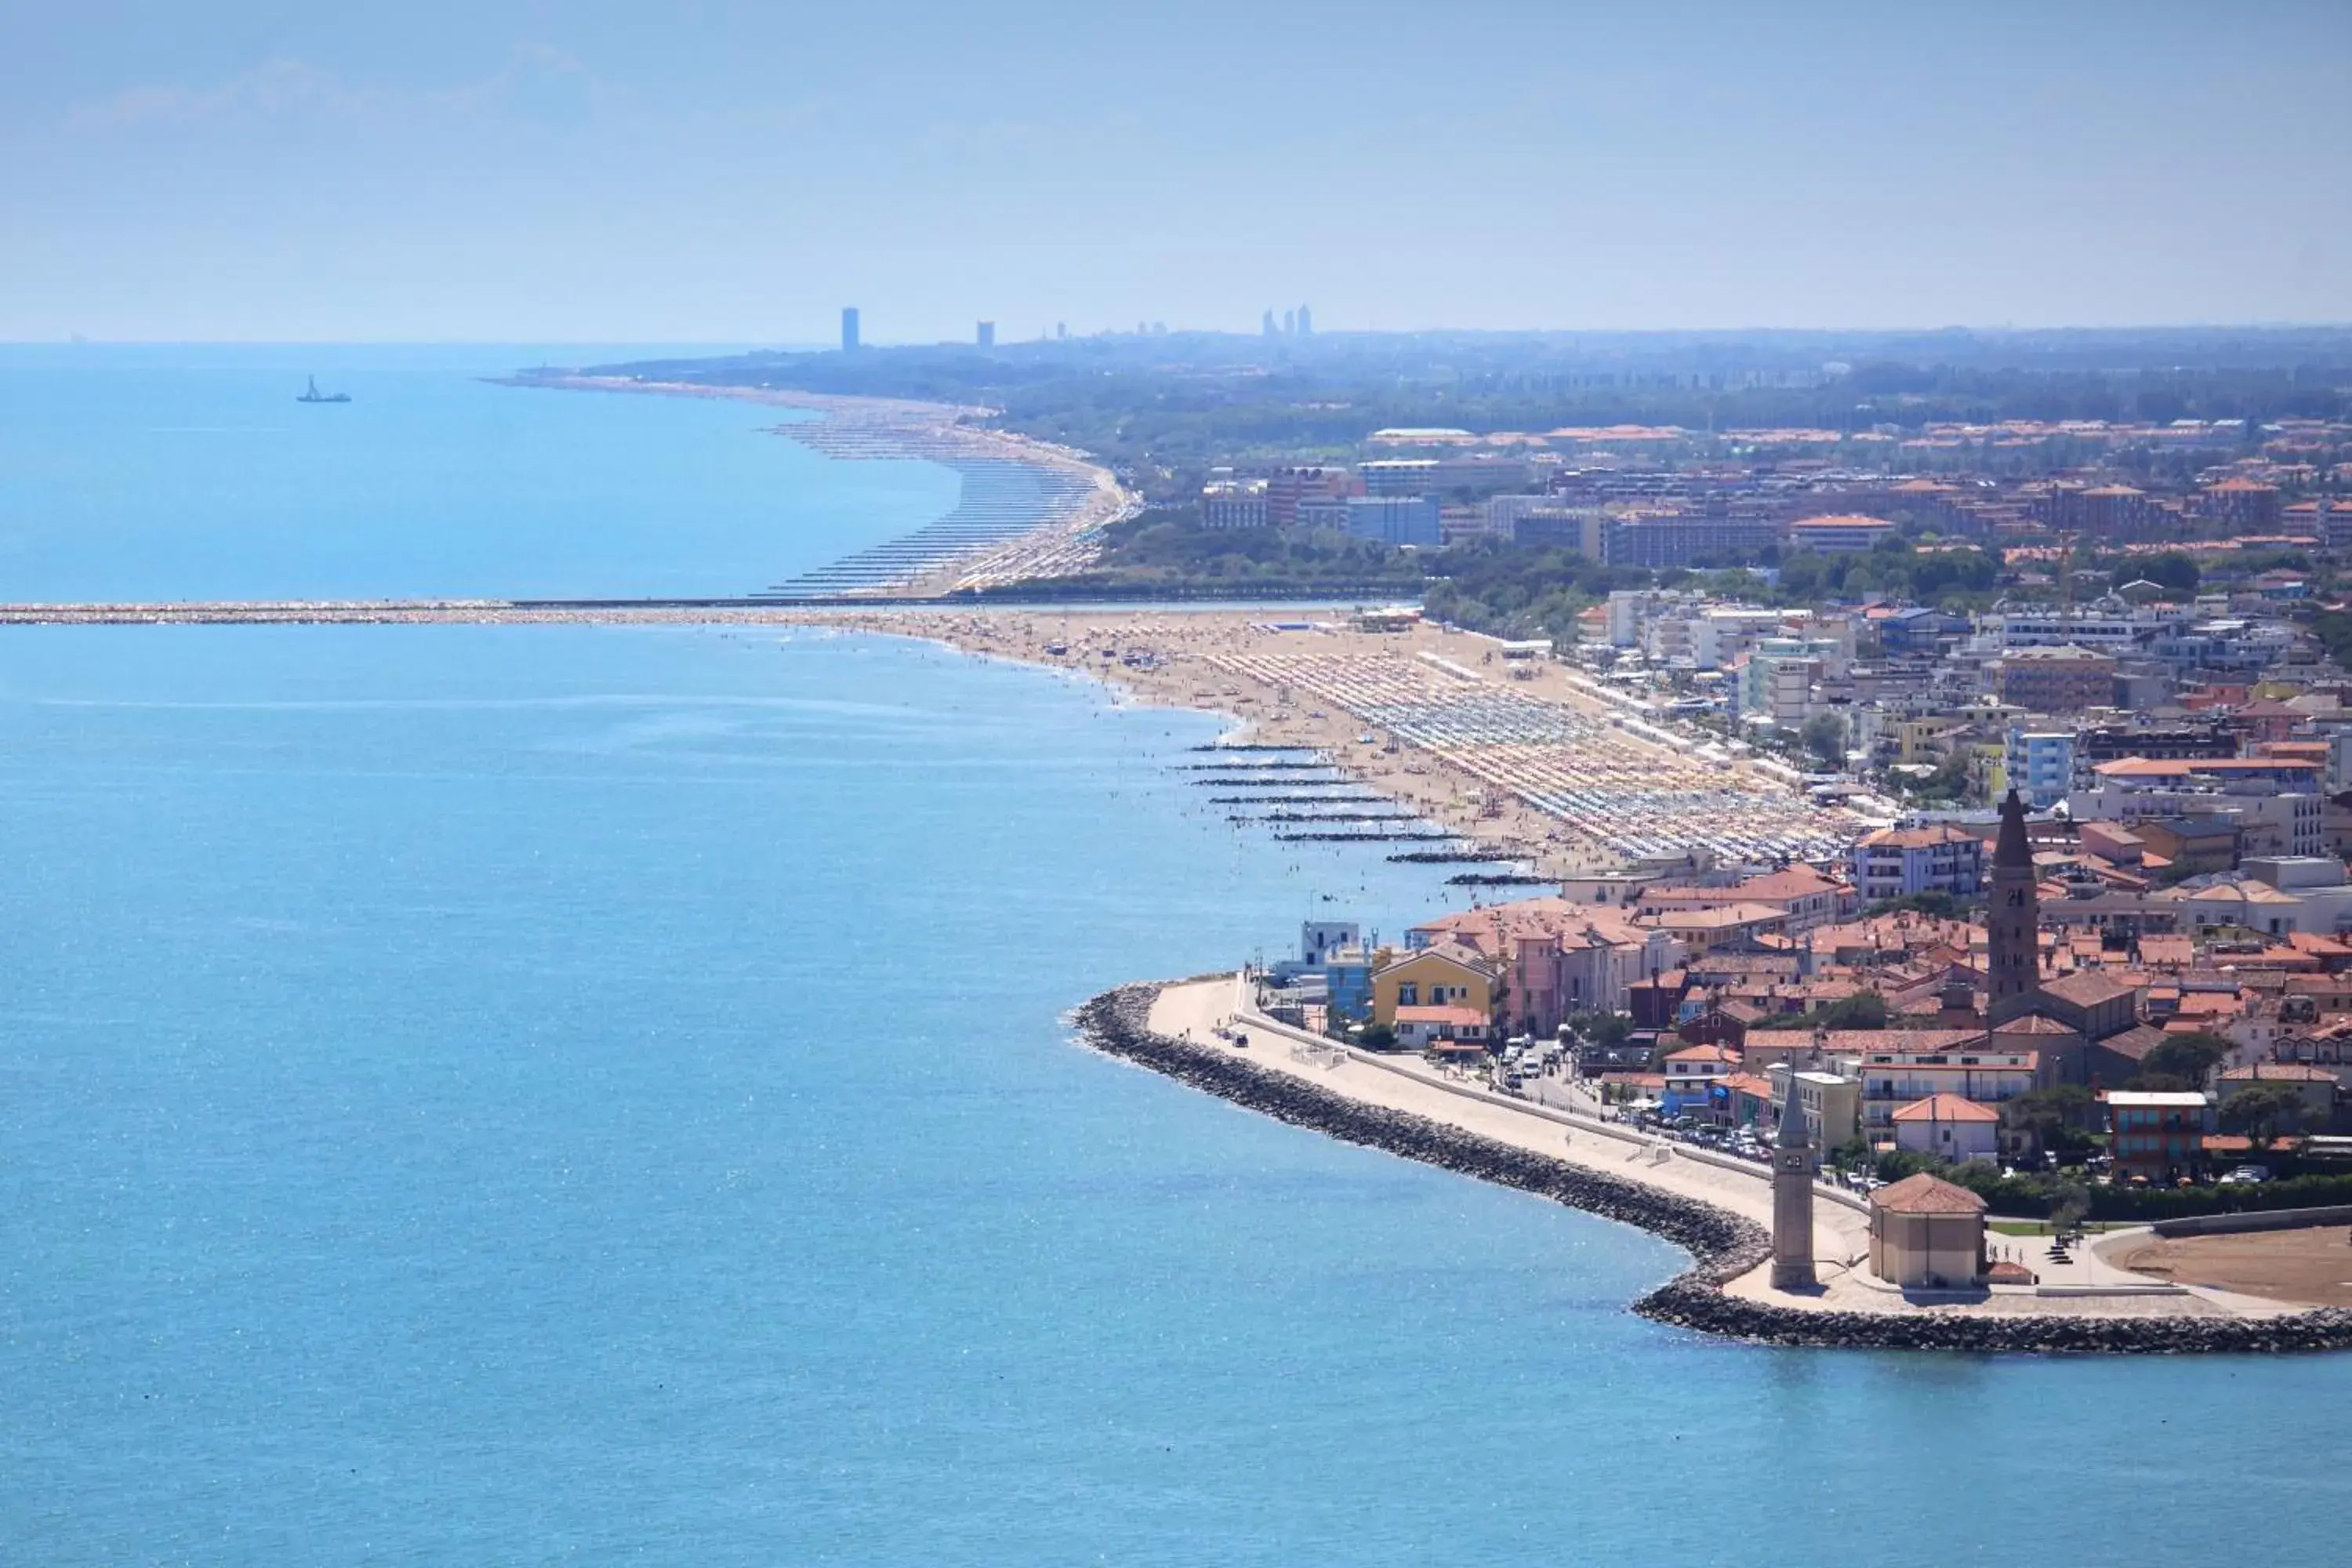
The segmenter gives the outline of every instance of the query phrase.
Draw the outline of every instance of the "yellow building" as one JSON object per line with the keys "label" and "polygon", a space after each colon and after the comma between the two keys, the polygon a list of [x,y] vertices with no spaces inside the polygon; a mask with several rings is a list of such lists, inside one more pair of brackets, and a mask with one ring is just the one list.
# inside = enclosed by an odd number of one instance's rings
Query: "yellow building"
{"label": "yellow building", "polygon": [[1496,975],[1493,967],[1466,946],[1442,942],[1404,955],[1375,970],[1372,978],[1372,1013],[1376,1022],[1394,1028],[1399,1006],[1412,1008],[1446,1006],[1468,1007],[1491,1019],[1496,1005]]}
{"label": "yellow building", "polygon": [[1972,721],[1965,715],[1939,714],[1897,721],[1893,727],[1897,742],[1897,762],[1908,764],[1933,764],[1942,762],[1945,752],[1944,740],[1955,731],[1965,727]]}

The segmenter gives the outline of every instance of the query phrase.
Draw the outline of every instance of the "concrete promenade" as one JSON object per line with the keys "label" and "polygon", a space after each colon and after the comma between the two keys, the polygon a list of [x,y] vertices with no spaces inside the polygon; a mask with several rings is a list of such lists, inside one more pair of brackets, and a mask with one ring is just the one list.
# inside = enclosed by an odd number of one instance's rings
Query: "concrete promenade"
{"label": "concrete promenade", "polygon": [[[1227,975],[1168,985],[1153,1004],[1150,1022],[1154,1031],[1234,1056],[1370,1105],[1412,1113],[1515,1147],[1717,1207],[1769,1228],[1772,1209],[1768,1171],[1570,1110],[1536,1104],[1448,1076],[1420,1058],[1350,1050],[1277,1022],[1254,1010],[1242,976]],[[2091,1318],[2274,1317],[2300,1310],[2291,1305],[2137,1276],[2098,1255],[2113,1245],[2079,1248],[2071,1266],[2052,1265],[2033,1238],[1991,1237],[1995,1255],[2012,1252],[2042,1277],[2041,1286],[2001,1287],[1963,1299],[1912,1298],[1867,1274],[1867,1205],[1851,1194],[1817,1185],[1814,1207],[1815,1250],[1822,1289],[1811,1294],[1772,1290],[1766,1263],[1724,1287],[1730,1295],[1801,1310]],[[1249,1038],[1245,1048],[1220,1037],[1230,1026]]]}

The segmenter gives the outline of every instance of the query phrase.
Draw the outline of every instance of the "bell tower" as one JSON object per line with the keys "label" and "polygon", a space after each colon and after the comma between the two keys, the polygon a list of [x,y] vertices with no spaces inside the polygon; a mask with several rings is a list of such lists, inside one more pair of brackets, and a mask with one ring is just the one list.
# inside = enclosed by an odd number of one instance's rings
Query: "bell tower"
{"label": "bell tower", "polygon": [[2000,826],[1990,884],[1988,920],[1988,979],[1987,1024],[1995,1027],[2032,1010],[2039,1000],[2039,931],[2037,879],[2026,834],[2025,807],[2013,787],[2000,807]]}

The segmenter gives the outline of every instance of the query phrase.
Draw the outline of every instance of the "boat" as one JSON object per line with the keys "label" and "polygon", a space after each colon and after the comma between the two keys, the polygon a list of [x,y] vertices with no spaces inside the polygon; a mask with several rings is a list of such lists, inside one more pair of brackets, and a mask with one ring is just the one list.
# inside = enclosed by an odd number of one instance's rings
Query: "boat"
{"label": "boat", "polygon": [[347,404],[352,401],[347,393],[321,394],[316,384],[315,376],[307,377],[306,392],[298,397],[297,402],[307,404]]}

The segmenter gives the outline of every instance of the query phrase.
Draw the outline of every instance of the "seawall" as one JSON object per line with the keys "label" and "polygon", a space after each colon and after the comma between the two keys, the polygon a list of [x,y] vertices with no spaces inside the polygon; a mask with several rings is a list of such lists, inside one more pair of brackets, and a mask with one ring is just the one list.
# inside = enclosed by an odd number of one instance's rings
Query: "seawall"
{"label": "seawall", "polygon": [[2184,1353],[2304,1352],[2352,1348],[2352,1311],[2326,1309],[2272,1318],[2106,1318],[2028,1314],[1996,1316],[1927,1311],[1875,1313],[1811,1311],[1734,1298],[1720,1287],[1765,1260],[1769,1241],[1762,1226],[1713,1206],[1503,1143],[1414,1114],[1372,1106],[1227,1053],[1160,1034],[1148,1026],[1159,984],[1136,984],[1104,993],[1076,1009],[1074,1023],[1086,1044],[1252,1110],[1336,1138],[1523,1191],[1649,1231],[1691,1253],[1694,1264],[1685,1273],[1633,1303],[1633,1310],[1655,1321],[1750,1342],[1792,1346],[2039,1352]]}

